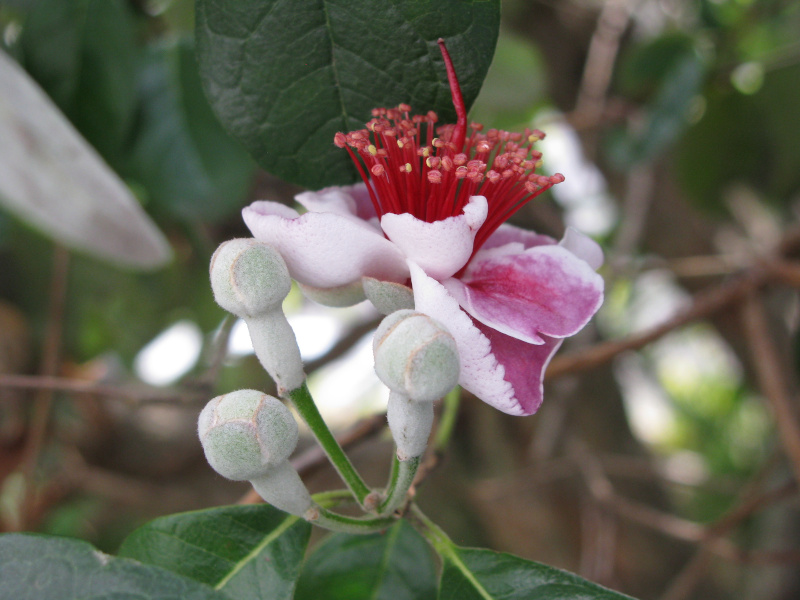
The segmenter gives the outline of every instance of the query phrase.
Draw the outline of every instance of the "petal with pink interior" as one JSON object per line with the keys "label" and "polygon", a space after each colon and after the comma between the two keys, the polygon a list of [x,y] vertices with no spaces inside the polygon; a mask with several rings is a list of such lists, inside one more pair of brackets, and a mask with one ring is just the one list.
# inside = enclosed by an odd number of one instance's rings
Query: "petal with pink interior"
{"label": "petal with pink interior", "polygon": [[463,267],[472,254],[474,238],[477,231],[486,219],[488,208],[486,200],[483,196],[473,196],[465,207],[462,214],[439,221],[425,222],[407,213],[401,214],[388,213],[381,218],[381,226],[386,235],[400,248],[409,259],[418,265],[429,275],[435,279],[442,280],[450,277]]}
{"label": "petal with pink interior", "polygon": [[489,338],[479,330],[468,315],[460,309],[457,302],[440,283],[426,274],[420,267],[409,261],[409,266],[415,301],[415,310],[426,314],[435,319],[445,326],[456,341],[461,361],[460,385],[488,404],[508,414],[517,415],[528,414],[516,396],[512,384],[504,378],[506,370],[493,353]]}
{"label": "petal with pink interior", "polygon": [[604,259],[602,248],[592,239],[572,227],[568,227],[562,239],[559,244],[587,263],[592,269],[597,270],[602,266]]}
{"label": "petal with pink interior", "polygon": [[349,186],[335,186],[324,188],[318,191],[311,191],[303,192],[295,196],[295,200],[310,212],[331,212],[339,214],[354,216],[366,221],[377,216],[371,201],[367,187],[363,182]]}
{"label": "petal with pink interior", "polygon": [[519,254],[502,254],[493,249],[476,255],[461,280],[451,278],[443,283],[445,287],[467,312],[480,322],[507,335],[532,344],[543,344],[544,340],[539,334],[560,338],[574,334],[584,326],[603,303],[603,279],[582,260],[558,245],[536,246]]}
{"label": "petal with pink interior", "polygon": [[542,245],[553,245],[557,243],[555,239],[546,235],[540,234],[505,223],[492,233],[480,249],[488,249],[503,246],[510,243],[521,243],[524,249]]}
{"label": "petal with pink interior", "polygon": [[545,370],[551,359],[560,346],[563,340],[547,337],[543,337],[545,343],[536,345],[527,343],[506,335],[479,322],[475,322],[476,327],[489,339],[493,353],[497,360],[505,368],[504,379],[510,383],[515,393],[515,398],[519,405],[520,412],[511,414],[529,415],[538,410],[543,400],[543,381]]}
{"label": "petal with pink interior", "polygon": [[339,287],[359,280],[364,276],[401,283],[406,282],[408,271],[404,257],[398,248],[367,223],[354,217],[331,213],[308,213],[296,218],[287,218],[277,213],[273,202],[256,202],[243,210],[244,220],[256,239],[276,247],[286,262],[292,277],[301,283],[317,288],[330,288]]}

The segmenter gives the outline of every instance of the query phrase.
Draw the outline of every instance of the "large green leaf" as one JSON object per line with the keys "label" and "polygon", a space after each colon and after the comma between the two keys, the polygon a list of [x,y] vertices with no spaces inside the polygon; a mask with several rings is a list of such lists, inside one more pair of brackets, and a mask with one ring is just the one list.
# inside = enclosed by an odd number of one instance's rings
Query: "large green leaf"
{"label": "large green leaf", "polygon": [[225,600],[224,596],[205,585],[154,566],[144,565],[132,560],[112,557],[102,553],[84,541],[28,534],[7,534],[0,537],[0,600],[119,600],[123,599],[150,600]]}
{"label": "large green leaf", "polygon": [[548,566],[522,559],[513,555],[481,549],[459,548],[452,546],[442,556],[444,564],[440,585],[438,600],[622,600],[631,598],[592,583],[577,576]]}
{"label": "large green leaf", "polygon": [[198,55],[206,91],[223,124],[238,138],[265,169],[291,182],[313,188],[356,181],[357,175],[347,153],[332,144],[334,133],[362,128],[372,108],[408,102],[416,112],[437,111],[443,122],[451,122],[454,117],[444,66],[436,40],[443,36],[453,59],[468,106],[476,97],[492,58],[499,28],[499,0],[197,0],[197,33]]}
{"label": "large green leaf", "polygon": [[157,519],[133,532],[122,545],[119,554],[149,564],[157,565],[219,589],[229,598],[255,600],[278,600],[291,598],[309,537],[311,527],[307,522],[279,511],[268,505],[233,506],[173,515]]}
{"label": "large green leaf", "polygon": [[436,580],[432,553],[424,539],[405,521],[400,521],[384,534],[366,535],[352,535],[340,534],[330,535],[308,559],[298,582],[295,600],[424,600],[436,598]]}

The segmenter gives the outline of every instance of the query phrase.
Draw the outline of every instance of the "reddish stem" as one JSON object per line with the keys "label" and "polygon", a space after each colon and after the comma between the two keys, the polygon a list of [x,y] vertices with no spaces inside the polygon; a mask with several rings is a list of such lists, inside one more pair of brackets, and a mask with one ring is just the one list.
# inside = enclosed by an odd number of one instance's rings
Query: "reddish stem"
{"label": "reddish stem", "polygon": [[452,98],[457,117],[457,119],[451,140],[455,147],[457,152],[462,152],[466,137],[467,123],[467,113],[457,76],[450,55],[446,48],[444,39],[439,37],[438,41],[445,65]]}

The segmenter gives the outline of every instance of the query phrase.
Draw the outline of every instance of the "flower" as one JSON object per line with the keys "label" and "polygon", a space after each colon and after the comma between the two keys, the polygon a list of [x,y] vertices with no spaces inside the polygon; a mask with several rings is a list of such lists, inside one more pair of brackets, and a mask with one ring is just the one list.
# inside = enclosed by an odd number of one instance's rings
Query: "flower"
{"label": "flower", "polygon": [[410,283],[416,309],[443,323],[456,340],[461,360],[460,385],[486,402],[511,415],[531,415],[541,405],[543,371],[564,338],[576,333],[589,321],[603,301],[603,280],[595,271],[603,262],[602,252],[595,242],[570,228],[560,242],[504,223],[527,202],[564,179],[562,175],[544,176],[536,173],[542,155],[532,145],[545,135],[538,130],[510,133],[473,124],[467,136],[466,112],[450,58],[440,39],[458,120],[456,124],[437,127],[436,113],[410,116],[410,107],[402,104],[394,109],[375,109],[366,129],[335,136],[334,144],[349,151],[363,178],[362,184],[299,194],[295,199],[308,210],[304,215],[279,203],[258,201],[243,210],[244,220],[255,237],[278,248],[292,275],[310,297],[331,305],[344,305],[364,299],[364,282],[377,280],[398,287]]}

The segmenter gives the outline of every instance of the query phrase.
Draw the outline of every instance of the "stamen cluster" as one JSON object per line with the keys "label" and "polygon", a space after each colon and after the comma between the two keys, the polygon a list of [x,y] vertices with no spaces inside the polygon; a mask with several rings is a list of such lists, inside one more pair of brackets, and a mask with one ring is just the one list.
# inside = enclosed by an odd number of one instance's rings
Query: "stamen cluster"
{"label": "stamen cluster", "polygon": [[[474,248],[478,249],[499,226],[530,200],[565,179],[561,174],[547,176],[536,174],[536,169],[540,167],[542,154],[533,148],[535,142],[544,138],[544,132],[527,128],[523,134],[494,129],[483,132],[483,125],[474,122],[470,126],[471,134],[458,136],[457,125],[436,126],[439,117],[432,110],[425,115],[410,115],[411,106],[402,104],[395,108],[373,109],[373,116],[364,129],[335,135],[334,144],[347,149],[368,186],[374,207],[379,217],[386,213],[409,213],[422,220],[432,222],[460,214],[472,195],[486,196],[490,214],[476,236]],[[371,177],[370,187],[362,162]]]}

